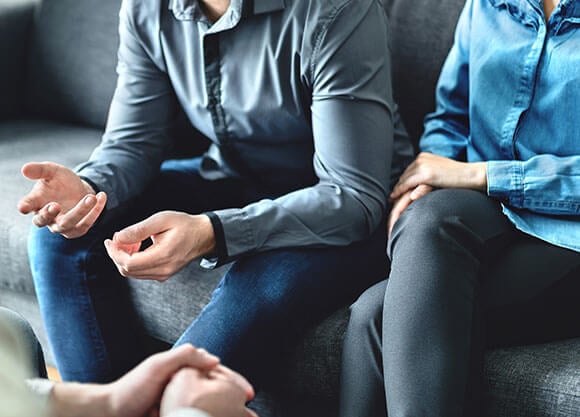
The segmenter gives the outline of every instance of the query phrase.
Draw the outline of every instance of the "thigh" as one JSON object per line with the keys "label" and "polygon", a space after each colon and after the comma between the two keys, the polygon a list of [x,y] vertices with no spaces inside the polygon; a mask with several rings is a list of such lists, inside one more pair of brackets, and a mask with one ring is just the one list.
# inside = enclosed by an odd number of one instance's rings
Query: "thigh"
{"label": "thigh", "polygon": [[503,346],[528,343],[536,343],[563,338],[580,336],[580,330],[577,325],[577,320],[580,315],[580,304],[577,299],[580,289],[580,253],[556,246],[531,236],[517,232],[513,237],[512,242],[484,273],[483,297],[487,320],[487,338],[489,346]]}
{"label": "thigh", "polygon": [[301,336],[312,326],[339,308],[348,305],[367,287],[384,277],[386,265],[384,228],[380,228],[369,240],[344,247],[320,248],[292,248],[261,253],[241,259],[234,263],[214,293],[210,302],[179,340],[178,344],[189,342],[216,353],[228,365],[243,372],[250,378],[259,380],[271,372],[276,361],[292,350]]}

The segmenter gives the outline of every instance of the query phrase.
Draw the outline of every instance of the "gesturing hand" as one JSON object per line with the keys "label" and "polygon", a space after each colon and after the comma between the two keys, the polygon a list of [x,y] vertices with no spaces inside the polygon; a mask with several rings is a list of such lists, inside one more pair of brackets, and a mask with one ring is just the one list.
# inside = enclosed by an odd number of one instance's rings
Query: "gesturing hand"
{"label": "gesturing hand", "polygon": [[393,201],[397,199],[407,192],[413,190],[420,185],[427,185],[436,188],[462,188],[486,191],[487,185],[486,170],[486,166],[485,162],[472,163],[460,162],[444,157],[428,153],[420,153],[417,157],[407,168],[403,173],[393,190],[390,197]]}
{"label": "gesturing hand", "polygon": [[37,181],[30,192],[21,199],[18,205],[18,210],[25,215],[34,211],[33,223],[39,227],[47,226],[52,232],[60,234],[67,238],[76,238],[84,235],[92,226],[103,211],[107,199],[105,193],[95,194],[94,190],[71,170],[61,165],[49,162],[29,163],[22,166],[22,174],[27,178]]}
{"label": "gesturing hand", "polygon": [[160,410],[162,417],[166,416],[172,412],[181,408],[192,407],[203,410],[215,417],[258,417],[253,411],[245,407],[245,403],[254,397],[254,392],[252,387],[242,376],[221,365],[207,373],[203,373],[196,369],[190,368],[180,370],[173,378],[165,390],[162,398]]}
{"label": "gesturing hand", "polygon": [[[196,258],[212,251],[215,246],[215,236],[210,219],[204,215],[190,215],[185,213],[170,211],[165,211],[157,213],[143,221],[115,233],[112,240],[105,240],[105,246],[109,255],[116,265],[121,275],[128,277],[164,281],[191,261]],[[142,242],[150,237],[153,244],[144,251],[138,252]]]}

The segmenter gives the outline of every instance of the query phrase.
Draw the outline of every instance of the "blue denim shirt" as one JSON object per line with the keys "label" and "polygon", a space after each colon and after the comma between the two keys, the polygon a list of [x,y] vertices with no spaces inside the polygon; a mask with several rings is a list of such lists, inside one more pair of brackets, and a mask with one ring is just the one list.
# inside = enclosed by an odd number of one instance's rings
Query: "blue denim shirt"
{"label": "blue denim shirt", "polygon": [[580,0],[562,0],[546,24],[542,0],[468,0],[459,20],[454,44],[442,70],[437,90],[437,109],[426,120],[425,131],[420,143],[421,150],[464,161],[487,161],[488,194],[502,202],[504,213],[520,230],[556,245],[580,251]]}
{"label": "blue denim shirt", "polygon": [[259,201],[245,207],[214,211],[222,226],[227,256],[231,258],[250,252],[286,247],[344,245],[366,238],[385,218],[393,144],[393,112],[386,14],[380,0],[233,0],[225,14],[215,23],[209,22],[196,0],[124,0],[120,15],[119,78],[102,144],[96,149],[88,162],[78,167],[78,173],[109,194],[108,211],[140,193],[158,171],[169,143],[168,130],[176,107],[175,98],[197,130],[213,142],[202,163],[202,174],[209,179],[241,175],[283,182],[285,189],[297,190],[276,198]]}

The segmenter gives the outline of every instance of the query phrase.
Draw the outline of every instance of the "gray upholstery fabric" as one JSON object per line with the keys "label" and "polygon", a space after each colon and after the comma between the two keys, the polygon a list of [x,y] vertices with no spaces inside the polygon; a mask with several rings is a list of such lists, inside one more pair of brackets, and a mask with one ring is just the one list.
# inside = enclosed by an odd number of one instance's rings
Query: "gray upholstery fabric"
{"label": "gray upholstery fabric", "polygon": [[31,113],[37,117],[58,119],[64,121],[103,128],[116,80],[115,68],[118,43],[118,10],[120,6],[120,0],[43,0],[36,16],[29,59],[27,99]]}
{"label": "gray upholstery fabric", "polygon": [[487,415],[497,417],[564,417],[580,415],[580,339],[528,346],[494,350],[486,356]]}
{"label": "gray upholstery fabric", "polygon": [[23,105],[22,91],[25,87],[24,80],[24,74],[22,70],[25,66],[33,14],[35,0],[1,0],[0,5],[0,39],[4,40],[0,44],[0,120],[14,117],[21,113]]}
{"label": "gray upholstery fabric", "polygon": [[390,30],[391,38],[393,77],[393,85],[395,98],[399,105],[403,121],[416,146],[417,141],[423,130],[422,124],[425,114],[434,110],[434,91],[441,67],[453,42],[455,25],[465,0],[448,0],[444,1],[422,0],[385,0],[390,18],[391,26]]}

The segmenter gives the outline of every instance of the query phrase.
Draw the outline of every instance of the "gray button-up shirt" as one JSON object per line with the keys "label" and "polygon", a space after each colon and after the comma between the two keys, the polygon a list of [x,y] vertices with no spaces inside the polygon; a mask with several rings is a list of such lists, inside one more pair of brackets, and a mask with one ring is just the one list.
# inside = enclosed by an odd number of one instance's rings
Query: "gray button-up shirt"
{"label": "gray button-up shirt", "polygon": [[205,156],[203,175],[209,179],[236,176],[278,179],[287,186],[300,189],[276,198],[259,201],[245,207],[214,211],[221,224],[228,257],[282,247],[344,245],[366,238],[379,225],[385,214],[393,147],[393,112],[386,14],[379,0],[232,0],[227,12],[215,23],[209,22],[196,0],[124,0],[120,14],[119,77],[104,138],[87,163],[77,168],[79,173],[109,194],[108,210],[139,194],[158,172],[169,141],[168,132],[175,110],[175,97],[195,128],[212,141],[212,145]]}

